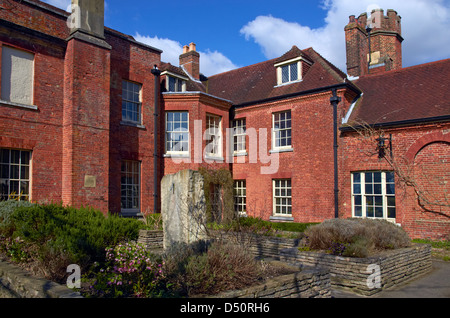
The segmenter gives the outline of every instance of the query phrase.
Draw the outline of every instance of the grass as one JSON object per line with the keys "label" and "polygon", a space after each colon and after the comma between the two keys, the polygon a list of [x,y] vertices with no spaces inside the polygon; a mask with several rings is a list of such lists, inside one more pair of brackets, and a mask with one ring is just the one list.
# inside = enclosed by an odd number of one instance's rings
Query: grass
{"label": "grass", "polygon": [[446,240],[440,241],[435,241],[423,239],[416,239],[412,240],[413,243],[426,244],[430,244],[432,248],[432,256],[441,260],[450,262],[450,241]]}

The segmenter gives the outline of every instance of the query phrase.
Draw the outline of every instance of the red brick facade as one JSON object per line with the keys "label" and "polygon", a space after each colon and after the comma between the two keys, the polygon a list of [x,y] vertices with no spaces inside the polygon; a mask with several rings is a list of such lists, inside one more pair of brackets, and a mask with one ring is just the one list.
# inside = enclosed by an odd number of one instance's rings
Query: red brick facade
{"label": "red brick facade", "polygon": [[[446,60],[403,69],[401,58],[401,19],[394,10],[373,14],[371,37],[371,55],[376,61],[369,70],[367,57],[369,52],[366,15],[351,17],[346,29],[348,72],[353,81],[311,48],[303,50],[294,47],[281,57],[206,78],[199,72],[200,56],[192,43],[180,57],[180,68],[160,61],[160,50],[138,43],[131,37],[106,28],[103,35],[70,30],[67,25],[68,13],[36,0],[0,1],[3,7],[15,4],[8,10],[0,10],[0,45],[34,54],[33,100],[32,105],[13,103],[2,96],[0,103],[0,142],[2,173],[0,182],[3,187],[19,182],[30,185],[29,196],[32,201],[51,201],[78,206],[83,205],[125,215],[152,212],[157,191],[154,187],[155,171],[158,183],[163,176],[185,169],[211,168],[231,170],[234,180],[245,182],[245,213],[268,220],[290,222],[318,222],[335,217],[336,211],[341,218],[354,217],[358,206],[354,192],[357,175],[383,172],[383,200],[389,200],[386,174],[400,167],[409,173],[395,175],[395,217],[389,219],[405,228],[412,237],[444,239],[450,234],[449,207],[450,117],[448,80],[450,61]],[[385,137],[390,137],[395,167],[378,155],[376,138],[382,130]],[[157,136],[154,135],[155,105],[155,77],[151,71],[155,64],[161,70]],[[17,151],[31,152],[31,164],[20,163],[24,171],[17,180],[15,175]],[[230,129],[236,123],[246,125],[245,143],[237,145]],[[214,131],[215,155],[205,154],[210,143],[205,131],[209,125],[220,127]],[[362,123],[369,125],[374,136],[365,138],[353,129]],[[336,110],[338,130],[334,131],[334,110],[330,102],[334,89],[340,99]],[[180,134],[189,138],[181,152],[174,145],[179,142]],[[158,165],[154,167],[154,139],[158,145]],[[334,161],[338,164],[338,180],[334,176]],[[365,193],[367,213],[371,196]],[[338,189],[338,206],[333,200]],[[415,187],[404,185],[413,179]],[[380,204],[386,212],[387,201]],[[334,157],[335,145],[339,154]]]}

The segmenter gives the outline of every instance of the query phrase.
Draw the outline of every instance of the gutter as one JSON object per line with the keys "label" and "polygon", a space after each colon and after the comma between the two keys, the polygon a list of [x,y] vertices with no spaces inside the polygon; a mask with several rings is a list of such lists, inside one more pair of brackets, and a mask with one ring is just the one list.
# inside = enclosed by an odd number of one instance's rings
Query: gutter
{"label": "gutter", "polygon": [[[442,116],[439,116],[424,118],[397,121],[382,123],[369,124],[373,128],[391,128],[409,126],[416,124],[426,124],[444,122],[450,122],[450,115],[446,115]],[[349,132],[364,128],[362,125],[354,126],[347,126],[349,125],[338,128],[342,132]]]}

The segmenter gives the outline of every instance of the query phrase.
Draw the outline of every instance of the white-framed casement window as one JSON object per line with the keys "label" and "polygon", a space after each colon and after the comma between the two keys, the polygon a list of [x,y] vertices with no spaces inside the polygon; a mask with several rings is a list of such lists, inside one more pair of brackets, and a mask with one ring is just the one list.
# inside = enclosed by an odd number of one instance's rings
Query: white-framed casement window
{"label": "white-framed casement window", "polygon": [[216,157],[222,157],[222,128],[221,117],[216,115],[208,114],[206,116],[206,130],[205,134],[206,144],[205,152],[207,156]]}
{"label": "white-framed casement window", "polygon": [[284,84],[290,82],[294,82],[299,80],[299,63],[295,62],[296,63],[293,63],[281,66],[281,83]]}
{"label": "white-framed casement window", "polygon": [[31,152],[27,151],[11,149],[0,149],[0,201],[11,199],[28,201],[30,197],[30,170]]}
{"label": "white-framed casement window", "polygon": [[239,154],[246,153],[246,120],[244,117],[243,119],[239,119],[233,120],[233,124],[232,122],[233,128],[233,144],[234,154]]}
{"label": "white-framed casement window", "polygon": [[186,82],[185,80],[178,77],[172,76],[167,76],[167,84],[166,88],[168,92],[182,92],[186,91]]}
{"label": "white-framed casement window", "polygon": [[29,52],[17,49],[7,46],[2,46],[1,69],[1,99],[6,102],[15,103],[23,105],[33,105],[34,80],[34,54]]}
{"label": "white-framed casement window", "polygon": [[142,102],[142,98],[141,91],[142,85],[140,84],[125,80],[122,80],[122,121],[140,125],[142,120],[141,110]]}
{"label": "white-framed casement window", "polygon": [[240,215],[245,215],[247,210],[246,209],[246,180],[235,180],[234,183],[234,204],[235,212],[236,212]]}
{"label": "white-framed casement window", "polygon": [[166,112],[166,123],[165,128],[166,132],[165,134],[166,154],[174,154],[187,155],[189,152],[189,115],[187,111],[178,111],[174,112]]}
{"label": "white-framed casement window", "polygon": [[272,150],[286,150],[292,148],[292,143],[291,120],[291,111],[278,112],[272,115],[273,126],[272,133]]}
{"label": "white-framed casement window", "polygon": [[352,173],[352,209],[353,217],[384,219],[394,221],[396,217],[395,181],[395,172],[371,171],[359,172]]}
{"label": "white-framed casement window", "polygon": [[123,160],[121,163],[121,213],[136,213],[140,212],[140,161]]}
{"label": "white-framed casement window", "polygon": [[273,179],[273,210],[274,216],[292,216],[292,196],[291,179]]}

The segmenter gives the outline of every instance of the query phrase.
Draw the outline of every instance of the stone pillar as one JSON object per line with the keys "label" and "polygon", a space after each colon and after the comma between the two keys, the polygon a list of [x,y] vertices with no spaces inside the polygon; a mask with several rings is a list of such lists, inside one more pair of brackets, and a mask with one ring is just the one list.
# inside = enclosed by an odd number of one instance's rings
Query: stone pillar
{"label": "stone pillar", "polygon": [[204,181],[203,177],[198,171],[188,170],[182,170],[175,174],[164,176],[161,182],[161,212],[163,220],[164,240],[164,248],[166,249],[176,242],[185,243],[192,243],[207,238],[206,227],[206,204],[204,192]]}

